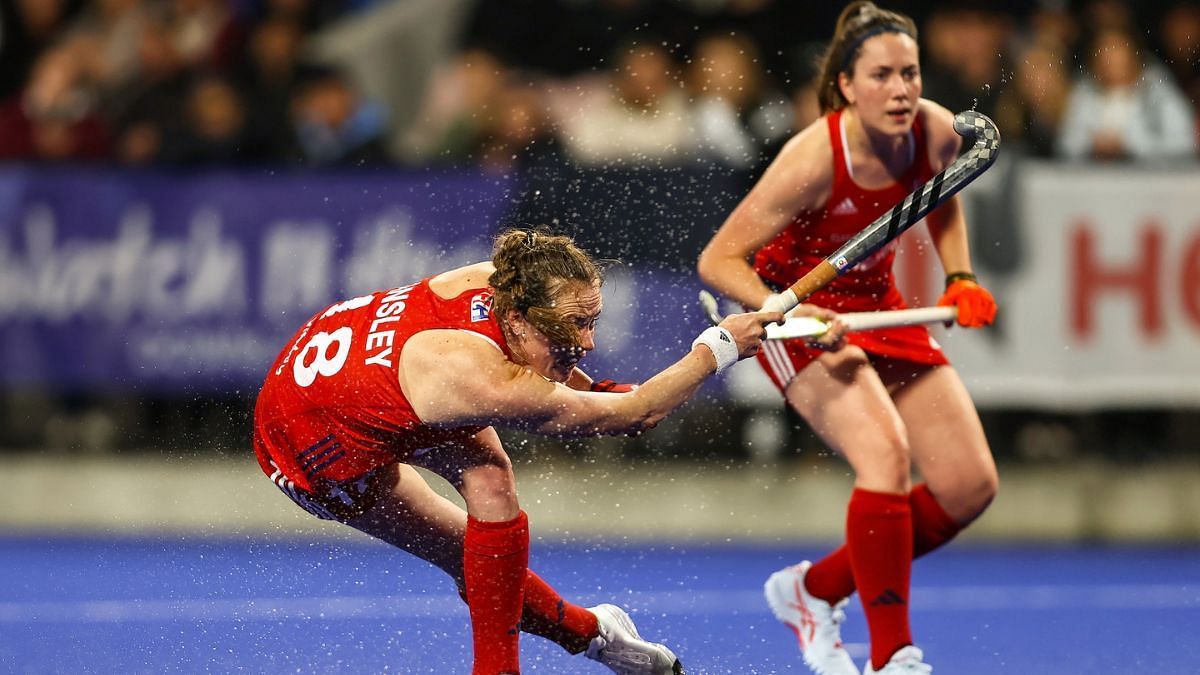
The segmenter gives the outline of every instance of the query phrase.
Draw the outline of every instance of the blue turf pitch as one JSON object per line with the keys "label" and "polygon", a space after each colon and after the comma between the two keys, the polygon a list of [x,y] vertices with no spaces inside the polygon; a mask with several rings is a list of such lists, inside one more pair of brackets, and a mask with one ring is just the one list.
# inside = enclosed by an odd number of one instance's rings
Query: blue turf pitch
{"label": "blue turf pitch", "polygon": [[[305,673],[469,673],[467,614],[449,581],[425,564],[380,544],[242,539],[124,539],[23,536],[0,537],[0,673],[300,672]],[[914,634],[938,674],[991,674],[1200,673],[1200,550],[1192,548],[994,547],[966,543],[935,554],[915,565],[912,600]],[[773,619],[760,597],[761,583],[774,569],[820,553],[822,546],[553,544],[535,541],[531,565],[570,599],[586,604],[611,601],[629,608],[643,634],[672,645],[692,674],[803,673],[790,633]],[[607,670],[531,635],[522,642],[524,673],[603,673]],[[862,612],[852,602],[844,635],[860,665],[866,648]]]}

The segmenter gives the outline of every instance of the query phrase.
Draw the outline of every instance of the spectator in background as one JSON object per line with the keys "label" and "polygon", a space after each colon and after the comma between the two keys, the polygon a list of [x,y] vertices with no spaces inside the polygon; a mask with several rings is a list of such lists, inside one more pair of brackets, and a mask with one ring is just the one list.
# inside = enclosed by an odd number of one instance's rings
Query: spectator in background
{"label": "spectator in background", "polygon": [[970,109],[976,110],[994,119],[996,115],[996,102],[1002,89],[1004,68],[1003,55],[1012,32],[1011,19],[1007,14],[993,10],[985,4],[975,3],[960,7],[954,6],[937,10],[930,15],[922,31],[924,44],[922,72],[926,97],[939,102],[954,112]]}
{"label": "spectator in background", "polygon": [[1052,5],[1042,5],[1034,9],[1028,18],[1025,39],[1027,44],[1041,44],[1049,48],[1056,49],[1067,55],[1075,54],[1080,31],[1080,26],[1074,15],[1063,5],[1054,4]]}
{"label": "spectator in background", "polygon": [[784,78],[787,84],[790,113],[788,133],[768,149],[768,157],[775,157],[789,138],[807,127],[821,117],[818,75],[821,57],[827,44],[822,41],[803,43],[789,51],[788,75]]}
{"label": "spectator in background", "polygon": [[1146,52],[1132,32],[1119,28],[1106,28],[1094,36],[1085,52],[1089,72],[1071,89],[1057,147],[1060,157],[1077,160],[1088,158],[1101,161],[1129,159],[1138,160],[1172,159],[1195,155],[1196,146],[1194,110],[1166,71],[1159,65],[1148,61]]}
{"label": "spectator in background", "polygon": [[476,2],[464,31],[470,44],[487,44],[490,51],[511,68],[543,73],[556,77],[569,77],[582,72],[602,70],[609,67],[611,55],[633,35],[651,33],[662,38],[664,44],[679,45],[694,37],[696,22],[683,3],[658,0],[585,0],[581,2],[557,0],[523,0],[519,2]]}
{"label": "spectator in background", "polygon": [[109,134],[107,125],[99,113],[94,94],[85,84],[79,59],[84,55],[80,50],[64,46],[43,53],[35,63],[27,86],[0,106],[0,159],[43,161],[75,161],[100,159],[107,155],[109,147]]}
{"label": "spectator in background", "polygon": [[140,70],[143,34],[148,30],[163,30],[162,24],[147,28],[147,23],[155,18],[155,12],[145,0],[92,0],[87,9],[69,29],[65,40],[70,49],[81,51],[80,65],[86,78],[102,96],[107,106],[120,96],[111,96],[115,92],[122,92],[138,87],[138,81],[145,74]]}
{"label": "spectator in background", "polygon": [[1136,24],[1132,7],[1127,0],[1088,0],[1084,5],[1080,13],[1085,34],[1094,35],[1110,29],[1121,30],[1133,30]]}
{"label": "spectator in background", "polygon": [[243,99],[231,82],[224,77],[210,74],[195,79],[188,90],[184,113],[184,124],[178,133],[172,134],[165,144],[163,159],[169,163],[185,165],[230,164],[259,158],[247,141],[247,115]]}
{"label": "spectator in background", "polygon": [[81,7],[81,0],[8,0],[0,3],[0,100],[5,100],[22,89],[37,58],[59,37],[59,33],[69,20]]}
{"label": "spectator in background", "polygon": [[495,99],[494,113],[488,117],[488,122],[484,128],[479,160],[485,170],[504,174],[524,166],[533,159],[554,151],[556,144],[547,122],[547,114],[541,89],[527,85],[511,85],[504,88]]}
{"label": "spectator in background", "polygon": [[456,163],[475,159],[483,142],[485,130],[494,114],[501,114],[495,103],[505,89],[509,76],[508,69],[490,50],[475,46],[458,55],[453,61],[434,74],[422,110],[416,122],[404,136],[410,160]]}
{"label": "spectator in background", "polygon": [[173,40],[166,16],[149,17],[141,24],[136,45],[136,63],[132,66],[140,75],[110,92],[108,110],[117,127],[116,154],[120,162],[131,165],[153,164],[164,159],[165,143],[179,129],[190,84],[190,75],[187,62]]}
{"label": "spectator in background", "polygon": [[791,97],[792,115],[791,122],[792,130],[797,131],[805,128],[820,117],[819,91],[815,80],[809,80],[801,83],[792,90]]}
{"label": "spectator in background", "polygon": [[[815,67],[809,62],[798,73],[795,68],[797,51],[809,50],[815,44],[823,45],[829,40],[828,26],[833,24],[844,3],[797,2],[786,0],[684,0],[692,9],[692,20],[688,23],[693,33],[708,26],[735,31],[754,42],[758,50],[760,68],[779,85],[791,91],[807,79],[804,75]],[[810,55],[808,60],[815,61],[816,55]]]}
{"label": "spectator in background", "polygon": [[677,164],[690,155],[695,146],[691,113],[672,58],[655,37],[646,37],[617,50],[613,60],[613,68],[607,77],[576,90],[580,95],[562,96],[554,103],[560,138],[568,155],[579,164],[591,166],[622,164],[657,166]]}
{"label": "spectator in background", "polygon": [[234,65],[244,34],[229,7],[229,0],[172,0],[167,9],[169,30],[173,44],[182,57],[191,67],[215,69],[225,71]]}
{"label": "spectator in background", "polygon": [[772,157],[766,152],[791,132],[791,109],[782,94],[769,91],[759,52],[753,42],[736,33],[714,33],[703,37],[695,47],[687,71],[687,80],[691,92],[699,149],[703,158],[715,160],[726,166],[741,169],[756,168],[766,163]]}
{"label": "spectator in background", "polygon": [[314,31],[337,19],[343,12],[347,0],[239,0],[244,5],[249,5],[249,9],[243,13],[255,21],[274,18],[292,21],[302,25],[306,32]]}
{"label": "spectator in background", "polygon": [[292,101],[291,112],[294,143],[290,156],[293,161],[313,166],[378,164],[388,161],[385,139],[387,131],[385,112],[379,104],[362,99],[345,74],[335,68],[310,65]]}
{"label": "spectator in background", "polygon": [[263,159],[278,159],[285,156],[291,143],[290,103],[297,87],[299,72],[299,54],[305,37],[301,26],[295,20],[284,18],[269,18],[254,26],[245,45],[245,53],[236,76],[246,101],[247,117],[247,141],[261,150]]}
{"label": "spectator in background", "polygon": [[1012,86],[1003,93],[998,103],[996,121],[1006,142],[1014,141],[1025,153],[1035,157],[1048,158],[1053,156],[1062,118],[1071,86],[1067,70],[1065,53],[1051,43],[1036,42],[1024,48],[1018,58]]}
{"label": "spectator in background", "polygon": [[[1185,96],[1195,107],[1200,99],[1200,7],[1192,2],[1181,2],[1172,6],[1162,18],[1160,34],[1165,62]],[[1196,137],[1200,140],[1200,116],[1196,116]]]}

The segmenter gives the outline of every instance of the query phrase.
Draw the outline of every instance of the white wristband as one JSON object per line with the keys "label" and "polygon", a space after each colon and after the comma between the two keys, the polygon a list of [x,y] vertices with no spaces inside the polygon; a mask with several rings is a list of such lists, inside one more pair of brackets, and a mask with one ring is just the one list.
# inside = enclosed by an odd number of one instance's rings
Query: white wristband
{"label": "white wristband", "polygon": [[739,351],[731,333],[727,330],[719,326],[714,326],[706,329],[693,341],[692,346],[693,350],[698,345],[704,345],[711,351],[716,360],[718,373],[739,360]]}

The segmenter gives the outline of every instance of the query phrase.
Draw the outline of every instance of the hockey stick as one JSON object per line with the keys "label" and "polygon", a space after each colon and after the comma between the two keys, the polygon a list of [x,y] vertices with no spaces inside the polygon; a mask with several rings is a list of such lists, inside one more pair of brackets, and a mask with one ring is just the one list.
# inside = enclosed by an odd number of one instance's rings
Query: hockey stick
{"label": "hockey stick", "polygon": [[[839,314],[838,318],[847,325],[848,332],[897,327],[930,323],[941,323],[954,321],[957,316],[957,307],[929,307],[870,312],[859,312]],[[787,318],[782,325],[774,324],[767,326],[767,340],[819,337],[828,330],[828,322],[815,317],[793,317]],[[700,291],[700,301],[708,318],[716,325],[724,318],[718,312],[716,298],[706,291]]]}
{"label": "hockey stick", "polygon": [[984,115],[974,111],[963,111],[954,116],[954,130],[961,136],[975,140],[973,147],[949,166],[906,197],[902,202],[867,226],[783,292],[774,296],[764,305],[763,310],[786,312],[822,288],[866,257],[893,240],[988,169],[997,158],[1000,142],[1000,134],[994,122]]}
{"label": "hockey stick", "polygon": [[[874,312],[860,312],[840,314],[838,318],[846,324],[848,332],[853,332],[883,328],[889,328],[930,323],[942,323],[955,320],[957,313],[957,307],[928,307]],[[828,323],[815,317],[790,317],[782,325],[774,324],[767,326],[767,339],[815,338],[825,333],[828,328]]]}

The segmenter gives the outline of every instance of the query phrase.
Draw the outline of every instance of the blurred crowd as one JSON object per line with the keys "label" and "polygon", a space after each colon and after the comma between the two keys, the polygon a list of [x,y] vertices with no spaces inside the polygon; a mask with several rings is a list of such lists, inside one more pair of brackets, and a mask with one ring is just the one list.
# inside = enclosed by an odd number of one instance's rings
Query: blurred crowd
{"label": "blurred crowd", "polygon": [[[673,166],[702,161],[750,171],[761,168],[789,136],[817,118],[815,63],[841,6],[780,0],[484,0],[468,4],[452,44],[436,71],[412,90],[414,115],[401,126],[385,98],[374,95],[342,65],[312,58],[311,40],[334,25],[408,0],[3,0],[0,18],[0,160],[38,162],[103,162],[129,166],[191,166],[241,164],[328,166],[455,164],[506,171],[551,154],[583,166]],[[909,13],[920,23],[925,95],[953,110],[976,108],[998,121],[1009,147],[1040,158],[1102,161],[1145,161],[1195,158],[1200,134],[1200,5],[1190,0],[1132,3],[1118,0],[918,3],[881,0],[880,5]]]}

